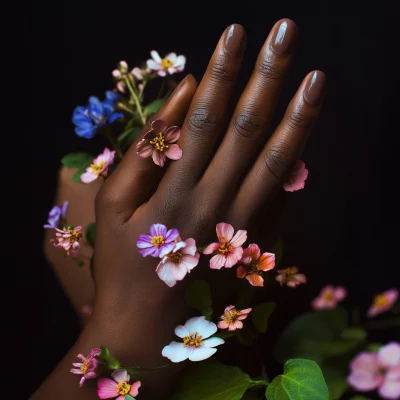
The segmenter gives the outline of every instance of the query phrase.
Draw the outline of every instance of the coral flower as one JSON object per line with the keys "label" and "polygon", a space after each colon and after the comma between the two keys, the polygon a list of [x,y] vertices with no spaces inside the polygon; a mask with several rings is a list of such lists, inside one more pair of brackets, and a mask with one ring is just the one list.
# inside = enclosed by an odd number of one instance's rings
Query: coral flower
{"label": "coral flower", "polygon": [[397,300],[400,292],[396,289],[391,289],[375,296],[372,306],[368,309],[368,317],[373,317],[380,314],[385,312],[391,308]]}
{"label": "coral flower", "polygon": [[229,329],[229,331],[234,331],[237,329],[242,329],[243,325],[242,320],[246,319],[248,315],[252,310],[252,308],[248,308],[243,310],[237,310],[234,305],[229,305],[231,306],[226,307],[224,313],[221,317],[222,321],[219,321],[217,325],[219,329]]}
{"label": "coral flower", "polygon": [[231,224],[223,223],[216,224],[216,230],[218,241],[207,246],[203,253],[204,254],[211,254],[215,252],[218,253],[212,257],[210,261],[210,268],[215,269],[220,269],[223,267],[230,268],[236,264],[241,259],[243,252],[242,244],[247,240],[247,231],[243,230],[238,230],[234,236],[234,229]]}
{"label": "coral flower", "polygon": [[167,358],[176,363],[189,359],[191,361],[202,361],[212,356],[217,350],[215,347],[224,343],[223,339],[216,337],[209,338],[217,331],[217,326],[212,322],[206,320],[204,316],[191,318],[183,325],[176,326],[175,333],[184,342],[172,342],[163,348],[162,355]]}
{"label": "coral flower", "polygon": [[252,286],[263,286],[264,281],[262,277],[263,272],[273,269],[275,266],[275,254],[266,252],[261,255],[260,247],[256,244],[250,244],[247,249],[244,249],[242,257],[239,263],[240,265],[237,270],[237,277],[242,278],[246,277],[246,278]]}
{"label": "coral flower", "polygon": [[69,371],[74,374],[83,375],[80,381],[79,385],[82,386],[86,379],[92,379],[97,377],[98,375],[97,371],[96,371],[99,364],[95,357],[101,355],[101,350],[97,348],[92,349],[87,357],[84,357],[81,353],[76,356],[83,361],[80,363],[73,363],[74,368]]}
{"label": "coral flower", "polygon": [[111,375],[113,379],[105,378],[100,378],[97,383],[98,387],[97,393],[100,399],[116,398],[116,400],[124,400],[126,395],[129,394],[132,398],[138,395],[141,382],[137,381],[131,384],[129,383],[130,377],[126,370],[122,369],[117,369]]}
{"label": "coral flower", "polygon": [[56,228],[56,239],[52,239],[49,241],[53,242],[54,246],[59,248],[63,248],[66,252],[67,255],[69,255],[71,251],[77,250],[80,246],[80,241],[82,237],[82,226],[78,226],[74,228],[64,228],[61,230]]}
{"label": "coral flower", "polygon": [[289,267],[289,268],[278,270],[278,274],[276,277],[276,281],[278,281],[282,287],[285,284],[290,287],[294,288],[303,283],[306,283],[307,280],[305,275],[303,274],[298,273],[299,269],[296,267]]}
{"label": "coral flower", "polygon": [[305,182],[307,179],[309,171],[305,168],[305,164],[302,160],[297,161],[297,162],[295,167],[291,173],[289,180],[283,185],[284,190],[290,192],[296,191],[304,188],[305,184]]}
{"label": "coral flower", "polygon": [[319,296],[312,301],[312,307],[317,310],[320,309],[332,309],[336,307],[337,303],[345,299],[347,295],[346,289],[340,286],[336,287],[332,286],[333,285],[328,285],[323,288]]}
{"label": "coral flower", "polygon": [[137,153],[140,157],[145,158],[152,156],[154,163],[161,167],[163,167],[167,157],[173,160],[179,160],[182,156],[182,151],[178,144],[173,144],[179,139],[181,132],[180,127],[174,126],[167,128],[166,124],[163,120],[159,119],[152,122],[150,131],[146,133],[141,141],[137,144],[136,149]]}
{"label": "coral flower", "polygon": [[51,229],[58,228],[60,221],[64,220],[65,219],[68,208],[68,201],[65,201],[61,207],[56,205],[52,208],[48,215],[48,223],[43,226],[44,228]]}
{"label": "coral flower", "polygon": [[147,66],[152,70],[157,71],[158,76],[164,77],[168,74],[172,74],[183,71],[185,66],[186,60],[185,56],[182,55],[178,56],[174,53],[170,53],[162,59],[157,51],[154,50],[150,52],[152,59],[147,60]]}
{"label": "coral flower", "polygon": [[107,176],[108,170],[112,164],[114,160],[115,155],[116,151],[111,151],[106,147],[103,152],[94,159],[92,164],[86,169],[86,172],[81,175],[81,181],[85,183],[89,183],[95,180],[100,176]]}

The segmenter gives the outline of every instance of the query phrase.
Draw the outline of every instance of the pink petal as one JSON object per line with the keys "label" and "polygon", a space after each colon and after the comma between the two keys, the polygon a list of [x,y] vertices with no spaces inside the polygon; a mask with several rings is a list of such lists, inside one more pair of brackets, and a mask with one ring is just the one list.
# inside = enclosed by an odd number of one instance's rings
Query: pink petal
{"label": "pink petal", "polygon": [[210,268],[213,269],[221,269],[225,264],[226,260],[226,256],[222,254],[217,254],[210,259]]}
{"label": "pink petal", "polygon": [[165,121],[161,119],[156,119],[158,120],[153,121],[151,125],[152,130],[153,130],[155,135],[162,133],[166,130],[167,126],[166,122]]}
{"label": "pink petal", "polygon": [[170,144],[168,148],[164,151],[164,154],[169,158],[173,160],[179,160],[182,156],[183,153],[181,148],[177,145],[179,144]]}
{"label": "pink petal", "polygon": [[131,390],[130,388],[129,394],[133,397],[137,396],[139,392],[139,388],[141,387],[141,383],[139,380],[131,385]]}
{"label": "pink petal", "polygon": [[252,310],[252,308],[247,308],[239,311],[239,315],[245,315],[247,316]]}
{"label": "pink petal", "polygon": [[82,363],[73,363],[71,364],[75,367],[79,367],[78,368],[84,364]]}
{"label": "pink petal", "polygon": [[391,342],[384,346],[380,348],[380,349],[378,353],[378,360],[381,366],[388,368],[389,367],[393,367],[400,366],[400,344],[399,344],[395,342]]}
{"label": "pink petal", "polygon": [[117,385],[118,384],[114,381],[108,378],[101,378],[97,380],[97,385],[98,389],[97,392],[98,396],[100,399],[104,399],[116,397],[117,393],[116,389]]}
{"label": "pink petal", "polygon": [[163,152],[156,150],[155,149],[152,155],[153,160],[155,164],[161,167],[163,167],[166,160],[166,156]]}
{"label": "pink petal", "polygon": [[220,246],[220,244],[218,243],[212,243],[206,247],[203,252],[203,254],[211,254],[218,250]]}
{"label": "pink petal", "polygon": [[195,240],[192,238],[190,238],[186,240],[185,241],[186,246],[181,250],[181,254],[185,254],[193,256],[195,256],[197,249]]}
{"label": "pink petal", "polygon": [[226,255],[226,259],[225,268],[230,268],[235,265],[236,265],[242,256],[243,250],[241,247],[237,247],[232,249],[232,251]]}
{"label": "pink petal", "polygon": [[350,365],[350,369],[354,372],[354,371],[363,372],[367,372],[371,374],[377,374],[379,367],[378,357],[376,353],[362,352],[354,358]]}
{"label": "pink petal", "polygon": [[90,168],[88,168],[86,172],[81,175],[80,178],[83,183],[88,183],[92,182],[98,178],[98,176],[96,173],[92,172]]}
{"label": "pink petal", "polygon": [[229,241],[232,239],[234,233],[234,229],[231,224],[223,223],[218,223],[216,226],[216,230],[217,236],[220,242]]}
{"label": "pink petal", "polygon": [[74,374],[83,375],[83,371],[82,370],[73,368],[74,369],[70,369],[70,373]]}
{"label": "pink petal", "polygon": [[380,308],[376,306],[372,305],[369,309],[367,313],[368,317],[373,317],[381,313],[381,308]]}
{"label": "pink petal", "polygon": [[230,240],[230,244],[234,247],[239,247],[243,245],[243,244],[247,239],[247,231],[243,230],[238,230],[234,237]]}
{"label": "pink petal", "polygon": [[337,301],[341,301],[345,299],[347,295],[347,292],[345,288],[340,286],[338,288],[337,286],[335,290],[334,291],[334,296]]}
{"label": "pink petal", "polygon": [[242,329],[243,327],[243,323],[239,320],[238,319],[235,323],[235,328],[238,329]]}
{"label": "pink petal", "polygon": [[183,267],[189,272],[198,265],[200,256],[199,252],[198,254],[197,252],[195,256],[187,255],[182,255],[180,262],[180,265]]}
{"label": "pink petal", "polygon": [[396,289],[393,289],[389,290],[384,293],[386,297],[389,301],[391,306],[396,302],[399,295],[399,291]]}
{"label": "pink petal", "polygon": [[260,258],[260,254],[261,254],[259,246],[256,244],[250,244],[248,247],[247,252],[248,250],[248,255],[250,256],[252,260],[257,260]]}
{"label": "pink petal", "polygon": [[312,308],[316,310],[323,309],[325,308],[325,301],[322,296],[320,296],[318,297],[312,301]]}
{"label": "pink petal", "polygon": [[248,248],[247,248],[243,250],[242,259],[241,257],[240,263],[245,264],[250,264],[252,260],[252,258],[250,254],[250,252]]}
{"label": "pink petal", "polygon": [[267,271],[273,269],[275,266],[275,254],[266,252],[262,254],[259,260],[259,269],[263,271]]}
{"label": "pink petal", "polygon": [[263,278],[258,274],[249,274],[251,275],[247,275],[246,278],[252,286],[263,286],[263,282],[264,282]]}
{"label": "pink petal", "polygon": [[164,70],[160,69],[159,69],[157,73],[160,77],[165,77],[167,74]]}
{"label": "pink petal", "polygon": [[236,329],[236,323],[230,323],[228,329],[230,331],[235,331]]}
{"label": "pink petal", "polygon": [[237,277],[240,278],[244,278],[246,276],[246,272],[244,268],[241,266],[240,265],[237,269]]}
{"label": "pink petal", "polygon": [[154,147],[150,144],[148,140],[144,139],[141,140],[141,141],[137,143],[136,147],[136,151],[139,156],[143,158],[146,158],[152,155],[154,150]]}
{"label": "pink petal", "polygon": [[219,321],[217,325],[219,329],[227,329],[229,326],[229,324],[225,321]]}
{"label": "pink petal", "polygon": [[374,390],[378,388],[381,384],[383,380],[383,376],[376,374],[372,374],[364,372],[352,372],[347,380],[350,386],[362,392]]}
{"label": "pink petal", "polygon": [[379,388],[378,392],[381,397],[385,399],[393,400],[397,400],[400,399],[400,380],[397,381],[385,380],[381,387]]}
{"label": "pink petal", "polygon": [[231,306],[227,306],[224,311],[224,313],[225,313],[235,308],[235,306],[233,305],[229,305]]}
{"label": "pink petal", "polygon": [[176,126],[172,126],[167,129],[165,133],[165,142],[169,143],[168,144],[176,142],[179,138],[181,134],[181,130],[180,128]]}
{"label": "pink petal", "polygon": [[125,369],[117,369],[111,375],[116,382],[119,383],[123,381],[125,382],[129,382],[130,378],[130,376]]}

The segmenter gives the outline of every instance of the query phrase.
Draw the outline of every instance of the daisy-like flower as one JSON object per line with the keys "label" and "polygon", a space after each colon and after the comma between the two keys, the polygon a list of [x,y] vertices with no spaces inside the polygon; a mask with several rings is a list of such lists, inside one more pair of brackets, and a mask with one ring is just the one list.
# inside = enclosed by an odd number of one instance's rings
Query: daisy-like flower
{"label": "daisy-like flower", "polygon": [[190,273],[192,269],[198,265],[200,254],[198,254],[195,240],[191,238],[181,242],[180,238],[176,238],[178,239],[172,252],[164,256],[158,265],[156,271],[160,279],[164,281],[169,287],[173,287],[177,281],[183,280],[187,273]]}
{"label": "daisy-like flower", "polygon": [[218,241],[207,246],[203,252],[203,254],[210,254],[217,253],[210,259],[210,268],[215,269],[220,269],[223,267],[230,268],[236,264],[241,259],[243,252],[242,244],[247,240],[247,231],[243,230],[238,230],[234,236],[234,229],[231,224],[223,223],[216,224],[216,230]]}
{"label": "daisy-like flower", "polygon": [[153,257],[158,257],[162,258],[168,254],[174,249],[176,245],[175,241],[178,237],[179,233],[177,229],[171,229],[167,231],[166,225],[159,224],[153,224],[150,228],[150,235],[145,234],[141,234],[137,242],[137,247],[142,250],[138,250],[144,257],[149,255]]}
{"label": "daisy-like flower", "polygon": [[336,307],[337,303],[345,299],[347,292],[345,288],[340,286],[336,287],[332,286],[333,285],[329,285],[324,287],[321,291],[320,295],[312,301],[312,308],[316,310],[321,309],[332,309]]}
{"label": "daisy-like flower", "polygon": [[383,313],[392,308],[392,307],[397,300],[399,296],[399,291],[396,289],[391,289],[375,296],[373,303],[369,309],[367,313],[368,317],[373,317],[382,313]]}
{"label": "daisy-like flower", "polygon": [[182,55],[178,56],[174,53],[170,53],[163,58],[162,59],[157,51],[154,50],[150,52],[152,59],[147,60],[147,66],[152,70],[157,71],[158,76],[164,77],[168,74],[172,74],[183,71],[185,66],[186,60],[185,56]]}
{"label": "daisy-like flower", "polygon": [[215,347],[224,343],[223,339],[216,337],[209,338],[217,331],[217,326],[212,322],[206,320],[204,316],[191,318],[183,325],[176,326],[175,333],[183,342],[172,342],[163,348],[162,355],[175,363],[181,362],[187,359],[191,361],[202,361],[212,356],[217,350]]}
{"label": "daisy-like flower", "polygon": [[289,179],[283,186],[284,190],[290,192],[296,191],[304,188],[305,184],[305,182],[307,179],[309,171],[305,168],[305,163],[300,160],[296,163],[295,167],[291,173]]}
{"label": "daisy-like flower", "polygon": [[163,167],[167,157],[173,160],[179,160],[182,156],[182,150],[175,142],[179,139],[181,132],[180,127],[174,126],[168,128],[166,123],[162,119],[158,119],[152,122],[150,131],[146,133],[141,141],[137,144],[136,149],[137,153],[140,157],[145,158],[152,156],[154,163],[161,167]]}
{"label": "daisy-like flower", "polygon": [[69,255],[71,251],[76,251],[80,246],[80,241],[82,237],[82,232],[83,226],[77,226],[74,228],[66,228],[60,229],[56,228],[56,239],[49,240],[55,245],[53,246],[64,249],[67,255]]}
{"label": "daisy-like flower", "polygon": [[85,183],[89,183],[97,179],[101,176],[103,177],[107,176],[108,170],[114,161],[115,155],[116,152],[109,149],[105,148],[103,152],[94,159],[92,164],[86,169],[86,172],[81,175],[81,181]]}
{"label": "daisy-like flower", "polygon": [[225,308],[224,313],[221,317],[221,321],[219,321],[217,325],[219,329],[227,329],[230,331],[234,331],[237,329],[242,329],[243,325],[242,320],[246,319],[248,315],[252,310],[252,308],[248,308],[243,310],[237,310],[233,304]]}
{"label": "daisy-like flower", "polygon": [[301,284],[306,283],[307,280],[305,275],[297,272],[299,272],[299,271],[298,267],[293,266],[295,267],[291,267],[284,269],[277,270],[278,274],[276,277],[276,281],[280,283],[281,287],[285,284],[290,287],[294,288]]}
{"label": "daisy-like flower", "polygon": [[58,228],[59,224],[61,220],[65,219],[68,208],[68,201],[65,201],[62,206],[59,206],[55,205],[51,210],[48,215],[48,223],[43,226],[45,228],[49,229],[53,229]]}
{"label": "daisy-like flower", "polygon": [[138,395],[141,382],[137,381],[131,384],[130,383],[130,376],[125,369],[117,369],[111,375],[113,379],[106,378],[102,378],[98,379],[97,384],[98,388],[97,393],[100,399],[116,398],[116,400],[124,400],[126,395],[129,394],[132,398]]}
{"label": "daisy-like flower", "polygon": [[101,355],[101,350],[97,348],[93,348],[90,352],[86,358],[81,353],[76,356],[83,362],[77,363],[73,363],[74,368],[69,371],[74,374],[83,375],[78,386],[82,387],[86,379],[92,379],[97,377],[98,375],[97,369],[99,364],[95,357]]}
{"label": "daisy-like flower", "polygon": [[261,255],[260,247],[256,244],[250,244],[247,249],[244,249],[242,257],[239,263],[240,265],[237,269],[237,277],[242,278],[246,277],[246,278],[252,286],[263,286],[264,281],[262,277],[263,272],[273,269],[275,266],[275,254],[266,252]]}

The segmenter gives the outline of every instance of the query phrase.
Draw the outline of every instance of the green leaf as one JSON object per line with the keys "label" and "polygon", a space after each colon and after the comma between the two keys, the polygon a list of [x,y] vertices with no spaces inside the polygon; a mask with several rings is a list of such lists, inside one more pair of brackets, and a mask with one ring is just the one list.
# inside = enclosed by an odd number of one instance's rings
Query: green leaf
{"label": "green leaf", "polygon": [[96,224],[97,223],[93,222],[87,225],[85,229],[85,235],[86,239],[92,248],[94,248],[96,235]]}
{"label": "green leaf", "polygon": [[185,300],[188,305],[202,312],[204,310],[212,306],[211,294],[210,287],[205,281],[201,280],[194,280],[187,285],[185,295]]}
{"label": "green leaf", "polygon": [[88,153],[71,153],[64,156],[61,160],[62,164],[67,167],[70,168],[76,168],[83,169],[89,166],[92,162],[95,157],[92,155]]}
{"label": "green leaf", "polygon": [[145,110],[146,115],[149,116],[155,113],[162,107],[166,100],[159,98],[161,99],[157,99],[147,105],[144,110]]}
{"label": "green leaf", "polygon": [[194,363],[189,367],[187,372],[183,378],[179,387],[172,400],[240,400],[248,388],[252,385],[252,381],[247,374],[246,374],[237,367],[224,365],[214,360],[210,360],[198,363]]}
{"label": "green leaf", "polygon": [[128,394],[126,396],[125,394],[125,399],[123,400],[135,400],[135,398],[134,398]]}
{"label": "green leaf", "polygon": [[285,363],[284,370],[284,374],[277,377],[268,385],[266,392],[266,397],[270,400],[329,400],[329,393],[321,370],[317,364],[314,361],[302,359],[290,359]]}
{"label": "green leaf", "polygon": [[282,259],[283,253],[283,240],[282,238],[278,238],[278,239],[274,244],[271,249],[270,252],[275,254],[275,266],[278,267]]}
{"label": "green leaf", "polygon": [[255,292],[255,287],[248,284],[246,280],[245,285],[245,286],[240,289],[238,295],[238,297],[236,303],[237,309],[241,309],[248,308],[251,304],[251,302]]}
{"label": "green leaf", "polygon": [[72,181],[79,183],[84,183],[81,180],[81,175],[86,171],[86,167],[85,169],[80,169],[77,171],[75,173],[72,177]]}
{"label": "green leaf", "polygon": [[123,132],[117,137],[117,141],[120,142],[122,141],[129,136],[129,141],[132,142],[137,138],[141,131],[141,128],[139,127],[134,127],[127,129]]}
{"label": "green leaf", "polygon": [[365,340],[367,336],[367,334],[365,330],[361,328],[353,327],[351,327],[346,329],[341,332],[340,337],[343,339],[353,339],[361,341]]}
{"label": "green leaf", "polygon": [[275,309],[276,305],[276,303],[272,302],[265,302],[267,303],[262,303],[256,306],[251,313],[253,322],[256,328],[259,332],[264,333],[267,331],[268,325],[268,319]]}
{"label": "green leaf", "polygon": [[213,309],[210,307],[206,307],[206,308],[202,310],[202,315],[206,317],[207,320],[211,321],[213,312]]}
{"label": "green leaf", "polygon": [[107,366],[111,369],[117,369],[120,367],[120,363],[116,358],[112,356],[107,348],[103,346],[100,346],[100,348],[102,352],[98,357],[99,358],[102,360],[106,362]]}
{"label": "green leaf", "polygon": [[325,367],[324,364],[321,368],[327,385],[329,390],[329,400],[338,400],[342,398],[342,396],[348,387],[347,380],[346,371],[336,367],[330,365]]}
{"label": "green leaf", "polygon": [[370,352],[378,352],[382,346],[382,344],[378,343],[369,343],[366,350]]}

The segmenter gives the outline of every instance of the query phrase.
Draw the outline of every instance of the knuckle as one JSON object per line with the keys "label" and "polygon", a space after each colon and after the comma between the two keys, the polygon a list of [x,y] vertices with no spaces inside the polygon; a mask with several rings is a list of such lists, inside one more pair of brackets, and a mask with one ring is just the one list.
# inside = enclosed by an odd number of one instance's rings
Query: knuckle
{"label": "knuckle", "polygon": [[273,60],[272,60],[268,58],[263,58],[258,64],[257,70],[260,75],[264,78],[268,80],[279,80],[282,78],[282,74],[280,70],[279,69],[275,67]]}
{"label": "knuckle", "polygon": [[216,117],[211,113],[209,108],[200,106],[195,109],[188,117],[187,122],[188,127],[190,132],[196,133],[204,133],[205,131],[214,130],[218,125],[218,121]]}
{"label": "knuckle", "polygon": [[265,122],[263,117],[253,112],[247,111],[248,112],[243,112],[233,119],[233,133],[236,137],[240,139],[242,138],[249,139],[253,137],[258,136],[264,129],[264,122]]}
{"label": "knuckle", "polygon": [[235,78],[235,73],[234,73],[227,68],[227,64],[224,59],[220,59],[222,60],[218,60],[210,66],[208,78],[212,81],[219,83],[223,82],[230,83],[234,82]]}
{"label": "knuckle", "polygon": [[269,170],[271,174],[280,180],[284,177],[286,173],[289,168],[287,164],[288,156],[288,151],[284,145],[276,145],[270,148],[269,148],[263,159],[265,167]]}
{"label": "knuckle", "polygon": [[304,114],[306,113],[296,110],[293,111],[289,113],[287,120],[287,124],[290,129],[294,129],[307,130],[310,128],[311,124],[312,121]]}

